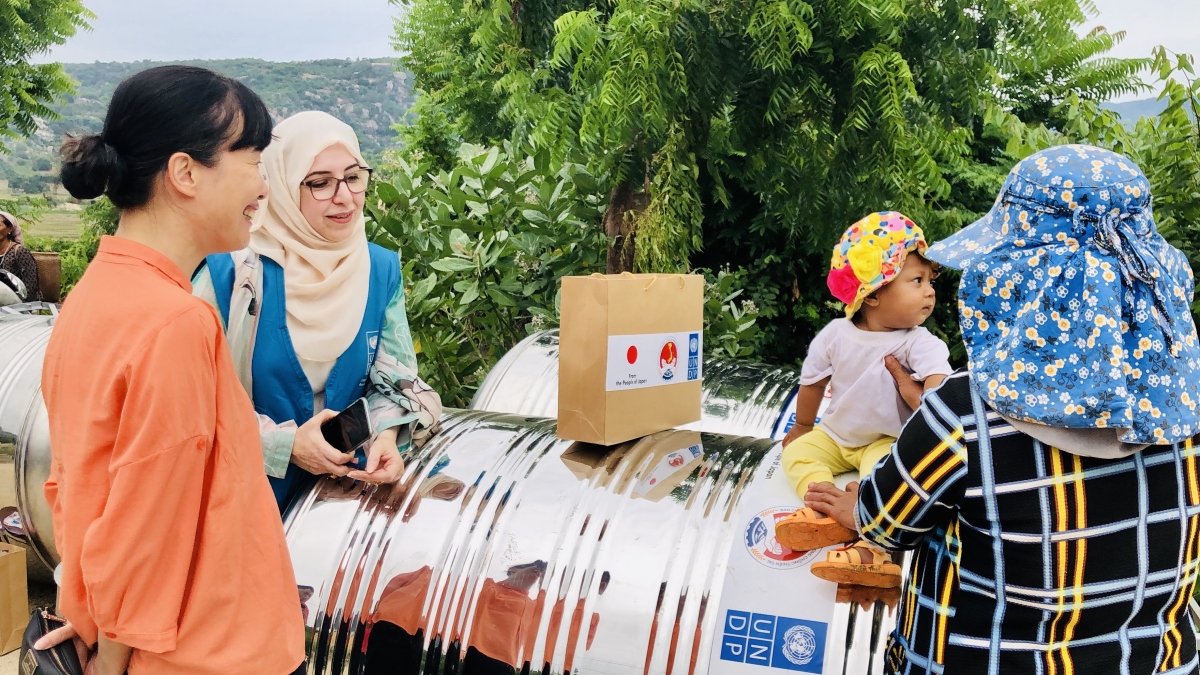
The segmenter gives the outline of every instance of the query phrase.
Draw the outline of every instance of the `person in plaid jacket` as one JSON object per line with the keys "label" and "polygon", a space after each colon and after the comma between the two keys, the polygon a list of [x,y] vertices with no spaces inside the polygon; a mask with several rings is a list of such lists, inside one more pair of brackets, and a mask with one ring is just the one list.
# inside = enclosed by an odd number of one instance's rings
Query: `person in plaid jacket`
{"label": "person in plaid jacket", "polygon": [[887,456],[851,497],[832,491],[811,493],[808,502],[853,523],[864,537],[890,551],[914,550],[895,631],[889,639],[886,673],[1197,673],[1197,646],[1188,604],[1195,588],[1200,557],[1200,486],[1194,437],[1200,430],[1200,346],[1190,311],[1195,283],[1187,259],[1156,232],[1148,181],[1132,160],[1089,146],[1059,146],[1033,155],[1015,166],[988,216],[928,250],[929,259],[963,271],[959,294],[960,320],[970,364],[927,395]]}

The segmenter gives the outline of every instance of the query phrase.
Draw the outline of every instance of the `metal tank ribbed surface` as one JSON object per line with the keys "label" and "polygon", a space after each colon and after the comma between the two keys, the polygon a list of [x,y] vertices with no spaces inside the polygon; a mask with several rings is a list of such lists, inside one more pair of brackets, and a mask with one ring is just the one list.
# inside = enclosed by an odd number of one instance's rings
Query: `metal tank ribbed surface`
{"label": "metal tank ribbed surface", "polygon": [[489,672],[500,664],[536,672],[622,673],[705,673],[718,620],[714,600],[719,598],[731,545],[741,537],[738,505],[760,463],[774,445],[771,441],[674,430],[610,448],[560,441],[550,420],[457,410],[445,416],[445,430],[412,460],[401,485],[380,489],[345,480],[325,479],[287,514],[286,530],[299,584],[306,588],[310,673],[424,673]]}
{"label": "metal tank ribbed surface", "polygon": [[[706,429],[731,429],[757,436],[782,435],[796,375],[733,362],[728,370],[706,365],[704,432],[668,431],[608,449],[556,439],[554,420],[472,411],[447,411],[444,432],[412,455],[400,484],[379,488],[343,479],[323,478],[287,512],[285,526],[305,616],[308,673],[325,675],[534,673],[625,674],[764,673],[781,669],[728,662],[725,647],[749,644],[732,620],[743,615],[761,624],[760,610],[779,623],[834,603],[833,585],[813,581],[805,562],[821,552],[799,555],[782,549],[758,525],[765,515],[788,510],[795,499],[779,470],[779,445],[771,440],[721,435]],[[37,559],[56,564],[51,518],[41,493],[51,460],[46,415],[40,392],[41,363],[53,318],[0,316],[0,442],[14,447],[19,510]],[[883,643],[896,619],[882,604],[897,600],[862,591],[838,595],[836,609],[815,611],[826,622],[822,656],[803,638],[788,646],[791,657],[820,659],[783,670],[861,675],[881,673]],[[508,356],[489,377],[476,400],[544,407],[556,399],[557,369],[548,367],[557,336],[544,333],[525,342],[526,350]],[[507,393],[516,373],[523,373],[527,397]],[[530,354],[541,355],[542,376],[526,377],[537,370]],[[872,610],[858,611],[853,601],[866,603]]]}
{"label": "metal tank ribbed surface", "polygon": [[[795,398],[799,383],[799,373],[794,369],[725,358],[710,358],[705,361],[700,420],[682,428],[717,434],[732,434],[781,440],[794,422]],[[549,417],[557,417],[559,333],[555,328],[531,335],[505,354],[487,376],[471,402],[471,409]],[[886,636],[895,625],[894,613],[886,605],[898,602],[899,594],[896,590],[882,592],[865,589],[850,589],[839,592],[826,648],[835,653],[827,663],[837,663],[839,672],[857,675],[882,673]],[[839,477],[838,483],[843,486],[858,475],[854,473]],[[795,573],[808,575],[807,568]],[[861,609],[857,603],[865,603],[867,608]]]}
{"label": "metal tank ribbed surface", "polygon": [[[575,672],[580,673],[724,673],[732,665],[719,658],[731,584],[737,585],[731,562],[747,558],[749,528],[778,463],[779,447],[774,441],[682,430],[666,432],[608,449],[556,439],[553,420],[471,411],[448,411],[443,432],[411,457],[403,479],[397,486],[377,487],[326,477],[288,511],[284,523],[306,619],[310,674]],[[51,565],[57,562],[50,517],[40,490],[50,467],[47,422],[39,388],[42,355],[53,322],[45,317],[0,318],[0,427],[16,446],[19,506],[36,555]],[[865,673],[868,660],[880,672],[879,648],[891,622],[880,610],[850,621],[849,605],[841,604],[829,617],[823,657],[824,672]],[[759,584],[740,596],[768,600],[793,584],[814,583],[804,567],[747,574]],[[738,386],[776,396],[775,411],[730,422],[765,429],[779,425],[782,394],[791,385],[758,377],[735,380]],[[706,414],[712,419],[718,401],[738,402],[731,385],[720,397],[706,396]],[[760,536],[753,545],[778,557],[787,553]],[[832,587],[819,602],[832,604]],[[710,368],[707,385],[720,384]]]}
{"label": "metal tank ribbed surface", "polygon": [[40,387],[43,358],[55,319],[51,316],[32,316],[0,313],[0,445],[8,445],[13,457],[18,511],[28,544],[34,554],[28,557],[30,575],[45,582],[52,581],[51,570],[59,559],[54,546],[51,515],[43,495],[42,489],[50,471],[50,451],[48,421]]}
{"label": "metal tank ribbed surface", "polygon": [[[797,370],[732,359],[711,358],[705,360],[700,421],[682,428],[709,432],[765,438],[783,438],[788,417],[794,409],[794,398],[799,382]],[[506,354],[488,374],[471,402],[471,409],[555,418],[558,410],[558,361],[559,335],[557,329],[539,332],[525,339]]]}

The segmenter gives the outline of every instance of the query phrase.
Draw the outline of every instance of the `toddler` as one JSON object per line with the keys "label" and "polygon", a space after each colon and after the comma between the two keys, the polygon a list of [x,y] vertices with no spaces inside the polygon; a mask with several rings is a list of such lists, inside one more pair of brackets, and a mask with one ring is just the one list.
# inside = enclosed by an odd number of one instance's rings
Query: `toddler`
{"label": "toddler", "polygon": [[[834,475],[854,470],[865,477],[887,453],[911,412],[884,360],[891,356],[927,390],[938,386],[951,371],[947,346],[920,325],[931,315],[936,297],[931,283],[937,271],[922,255],[927,245],[920,228],[899,212],[873,213],[850,227],[835,248],[827,283],[834,296],[845,303],[846,318],[833,320],[813,340],[803,364],[795,425],[785,438],[782,465],[798,496],[803,499],[811,486],[826,482],[831,489]],[[900,585],[901,571],[884,552],[860,540],[857,533],[820,511],[804,507],[776,524],[776,540],[792,550],[806,551],[841,543],[856,542],[853,546],[829,552],[826,561],[812,564],[813,574],[843,584],[892,588]],[[829,405],[818,424],[814,420],[828,384],[831,390]]]}

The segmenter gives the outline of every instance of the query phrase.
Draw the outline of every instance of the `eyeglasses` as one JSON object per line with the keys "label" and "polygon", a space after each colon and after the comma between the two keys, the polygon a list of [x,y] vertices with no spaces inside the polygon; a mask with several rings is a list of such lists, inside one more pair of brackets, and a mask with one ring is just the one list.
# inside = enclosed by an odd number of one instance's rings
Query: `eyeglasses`
{"label": "eyeglasses", "polygon": [[302,186],[308,187],[313,198],[320,201],[333,199],[343,182],[351,194],[362,194],[367,190],[373,170],[368,168],[359,168],[347,172],[343,178],[335,178],[331,176],[321,176],[301,183]]}

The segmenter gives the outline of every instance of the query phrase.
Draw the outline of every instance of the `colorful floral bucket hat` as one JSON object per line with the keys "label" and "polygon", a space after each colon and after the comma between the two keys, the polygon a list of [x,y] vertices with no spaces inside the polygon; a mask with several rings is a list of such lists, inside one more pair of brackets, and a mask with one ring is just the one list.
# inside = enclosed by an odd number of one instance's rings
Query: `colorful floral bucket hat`
{"label": "colorful floral bucket hat", "polygon": [[922,230],[911,220],[899,212],[890,211],[871,214],[849,227],[833,251],[830,271],[827,278],[828,288],[837,299],[846,304],[846,317],[852,317],[861,306],[865,298],[894,279],[901,269],[907,254],[912,251],[923,253],[927,245]]}
{"label": "colorful floral bucket hat", "polygon": [[1200,347],[1190,310],[1195,282],[1186,256],[1159,235],[1153,218],[1150,184],[1135,163],[1117,153],[1090,146],[1068,145],[1039,152],[1020,162],[1009,174],[993,208],[984,218],[927,249],[928,259],[963,271],[959,297],[961,328],[975,385],[997,411],[1011,418],[1062,428],[1116,428],[1123,443],[1164,444],[1182,441],[1200,433]]}

